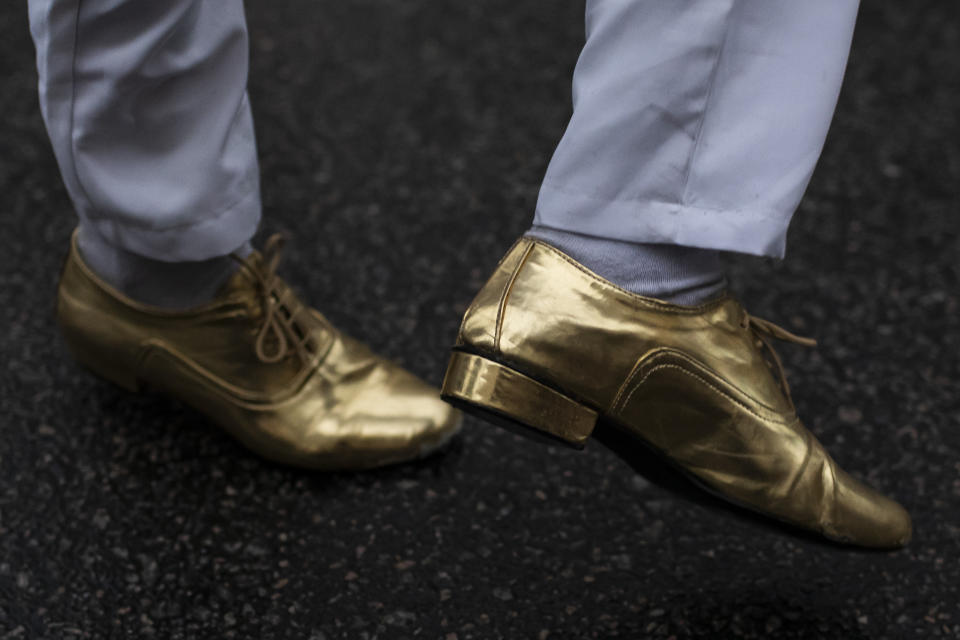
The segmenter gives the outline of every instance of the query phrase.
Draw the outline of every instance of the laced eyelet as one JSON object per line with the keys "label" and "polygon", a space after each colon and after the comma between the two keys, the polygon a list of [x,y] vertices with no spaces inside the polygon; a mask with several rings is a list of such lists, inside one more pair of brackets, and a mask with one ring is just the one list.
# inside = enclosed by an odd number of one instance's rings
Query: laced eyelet
{"label": "laced eyelet", "polygon": [[794,406],[783,363],[768,339],[772,338],[787,341],[806,346],[815,346],[817,341],[797,336],[769,321],[754,317],[745,312],[740,326],[751,331],[755,339],[755,347],[765,352],[765,358],[769,356],[769,361],[777,376],[780,385],[790,406]]}
{"label": "laced eyelet", "polygon": [[[276,270],[279,263],[283,244],[283,237],[279,234],[275,234],[267,240],[261,260],[232,255],[255,280],[260,290],[262,321],[255,340],[254,351],[260,361],[268,364],[282,361],[294,350],[304,363],[313,356],[308,345],[313,339],[311,333],[300,326],[298,320],[305,307],[293,296],[276,275]],[[268,353],[266,349],[268,335],[272,335],[276,341],[276,352]]]}

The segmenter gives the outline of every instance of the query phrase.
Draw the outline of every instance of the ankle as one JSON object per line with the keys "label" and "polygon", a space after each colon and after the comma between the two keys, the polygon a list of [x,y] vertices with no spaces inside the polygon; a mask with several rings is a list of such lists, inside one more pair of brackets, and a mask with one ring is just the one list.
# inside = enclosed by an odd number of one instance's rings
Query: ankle
{"label": "ankle", "polygon": [[[237,263],[229,255],[216,257],[208,260],[187,262],[167,262],[146,257],[126,250],[108,242],[95,231],[87,227],[81,227],[76,241],[84,263],[102,279],[127,297],[144,304],[170,309],[186,309],[199,306],[215,298],[237,268]],[[251,247],[247,244],[237,251],[242,255],[248,255]]]}
{"label": "ankle", "polygon": [[681,305],[698,305],[721,296],[726,288],[726,280],[719,251],[666,244],[642,244],[596,237],[534,225],[525,235],[541,240],[562,251],[602,277],[631,292]]}

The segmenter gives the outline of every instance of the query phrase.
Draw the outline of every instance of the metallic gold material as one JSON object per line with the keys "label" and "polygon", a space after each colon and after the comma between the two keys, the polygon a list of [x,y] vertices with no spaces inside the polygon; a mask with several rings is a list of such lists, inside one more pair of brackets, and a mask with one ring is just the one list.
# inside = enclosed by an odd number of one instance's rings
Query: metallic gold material
{"label": "metallic gold material", "polygon": [[263,255],[256,252],[244,260],[218,297],[204,306],[184,311],[158,309],[131,301],[98,278],[82,261],[74,237],[59,285],[57,316],[68,347],[83,366],[132,392],[147,386],[176,397],[200,411],[255,452],[268,459],[295,466],[327,470],[358,470],[406,461],[426,455],[446,443],[459,429],[460,415],[440,399],[436,390],[401,368],[372,354],[365,346],[336,330],[320,313],[303,305],[275,272],[281,244],[271,238]]}
{"label": "metallic gold material", "polygon": [[865,486],[841,470],[796,415],[780,361],[769,341],[773,338],[813,345],[767,321],[752,317],[729,296],[697,307],[679,306],[623,291],[547,244],[524,237],[508,252],[465,314],[442,391],[444,397],[459,404],[493,414],[581,447],[598,419],[608,419],[653,448],[705,488],[731,502],[846,543],[881,548],[903,546],[911,536],[911,518],[900,505]]}
{"label": "metallic gold material", "polygon": [[505,416],[549,434],[577,447],[582,448],[598,420],[598,413],[572,400],[562,394],[510,368],[479,356],[462,352],[453,352],[449,366],[444,392],[448,397],[466,399],[490,412]]}

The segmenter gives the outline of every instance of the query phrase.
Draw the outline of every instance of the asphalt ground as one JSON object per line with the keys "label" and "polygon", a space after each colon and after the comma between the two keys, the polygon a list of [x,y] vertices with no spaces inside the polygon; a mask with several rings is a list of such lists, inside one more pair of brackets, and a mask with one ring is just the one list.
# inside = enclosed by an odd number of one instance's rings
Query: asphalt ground
{"label": "asphalt ground", "polygon": [[[4,199],[0,215],[0,638],[381,638],[870,638],[960,637],[960,222],[960,29],[955,1],[930,1],[863,5],[843,94],[823,158],[790,233],[788,260],[731,259],[732,285],[754,313],[821,340],[818,349],[782,347],[799,412],[844,467],[905,504],[915,518],[915,540],[902,552],[868,553],[817,544],[669,491],[645,463],[593,443],[583,452],[541,446],[471,419],[452,450],[418,464],[361,474],[305,473],[262,462],[180,404],[160,397],[128,395],[78,369],[66,356],[52,317],[57,272],[74,222],[38,112],[33,57],[23,1],[0,4],[0,185]],[[476,2],[291,0],[281,3],[251,2],[252,94],[261,153],[267,231],[283,230],[293,236],[283,274],[342,328],[438,384],[461,314],[499,257],[530,222],[540,179],[570,111],[569,78],[582,38],[582,3],[488,0]]]}

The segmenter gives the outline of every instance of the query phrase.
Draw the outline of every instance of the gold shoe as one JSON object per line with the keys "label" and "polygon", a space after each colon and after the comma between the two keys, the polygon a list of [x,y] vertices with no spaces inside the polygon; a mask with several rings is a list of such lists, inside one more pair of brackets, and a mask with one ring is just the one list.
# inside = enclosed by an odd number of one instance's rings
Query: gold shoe
{"label": "gold shoe", "polygon": [[268,459],[295,466],[327,470],[365,469],[420,458],[445,444],[459,429],[460,415],[440,399],[437,391],[401,368],[372,354],[365,346],[336,330],[320,313],[303,305],[289,287],[275,274],[281,242],[278,236],[271,238],[263,255],[256,252],[248,256],[217,298],[204,306],[180,312],[154,308],[130,300],[102,281],[82,262],[74,235],[59,285],[57,315],[66,343],[77,360],[92,371],[132,392],[147,386],[180,399],[209,417],[250,449]]}
{"label": "gold shoe", "polygon": [[600,419],[609,420],[658,452],[704,488],[730,502],[819,533],[835,541],[880,548],[903,546],[911,536],[911,518],[901,506],[857,481],[842,471],[797,417],[780,361],[770,344],[771,338],[813,344],[763,320],[750,316],[729,296],[697,307],[680,306],[625,292],[547,244],[524,237],[508,252],[466,312],[443,385],[442,396],[457,404],[581,448]]}

